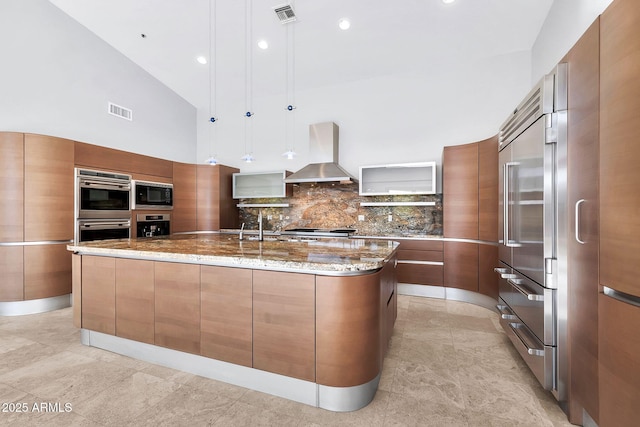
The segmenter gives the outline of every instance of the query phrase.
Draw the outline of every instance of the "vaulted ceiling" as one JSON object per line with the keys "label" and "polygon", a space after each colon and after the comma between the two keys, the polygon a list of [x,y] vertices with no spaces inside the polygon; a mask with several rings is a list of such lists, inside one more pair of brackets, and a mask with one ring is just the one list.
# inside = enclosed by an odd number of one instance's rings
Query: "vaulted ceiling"
{"label": "vaulted ceiling", "polygon": [[[217,87],[235,85],[241,98],[248,88],[253,96],[285,93],[286,89],[301,90],[406,72],[417,73],[458,63],[457,58],[488,58],[531,49],[554,0],[459,0],[447,5],[440,0],[185,0],[48,0],[58,7],[196,107],[206,110]],[[275,13],[274,7],[290,3],[298,17],[294,23],[282,24]],[[340,18],[348,18],[352,25],[347,31],[337,27]],[[269,48],[263,51],[256,44],[259,39],[267,40]],[[204,66],[195,60],[200,55],[210,61]]]}

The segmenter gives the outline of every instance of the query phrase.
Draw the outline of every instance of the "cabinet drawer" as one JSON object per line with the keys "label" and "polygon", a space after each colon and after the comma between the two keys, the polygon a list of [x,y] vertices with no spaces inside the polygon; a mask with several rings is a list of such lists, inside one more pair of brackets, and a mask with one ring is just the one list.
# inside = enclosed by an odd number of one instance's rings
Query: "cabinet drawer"
{"label": "cabinet drawer", "polygon": [[443,251],[443,241],[439,239],[411,240],[406,240],[398,239],[397,241],[400,243],[399,250],[409,250],[432,251]]}
{"label": "cabinet drawer", "polygon": [[443,285],[443,265],[439,264],[429,264],[404,262],[399,259],[397,267],[398,282],[402,283],[419,284],[439,286]]}
{"label": "cabinet drawer", "polygon": [[412,250],[408,250],[400,249],[398,252],[398,260],[401,261],[407,260],[414,261],[443,262],[443,251],[432,251]]}

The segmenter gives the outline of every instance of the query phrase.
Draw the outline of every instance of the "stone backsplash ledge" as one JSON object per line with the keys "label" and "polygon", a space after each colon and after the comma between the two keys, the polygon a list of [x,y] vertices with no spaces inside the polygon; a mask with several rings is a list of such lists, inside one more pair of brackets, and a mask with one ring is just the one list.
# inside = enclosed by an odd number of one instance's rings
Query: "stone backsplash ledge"
{"label": "stone backsplash ledge", "polygon": [[[357,184],[317,183],[294,184],[292,197],[282,198],[240,199],[239,204],[264,204],[287,203],[290,207],[240,207],[240,223],[245,223],[245,229],[254,230],[258,228],[257,220],[260,209],[263,215],[263,226],[265,231],[280,231],[291,228],[305,227],[318,228],[356,228],[358,235],[369,236],[389,236],[412,235],[442,236],[442,194],[429,195],[359,196]],[[366,202],[435,202],[435,206],[360,206]]]}

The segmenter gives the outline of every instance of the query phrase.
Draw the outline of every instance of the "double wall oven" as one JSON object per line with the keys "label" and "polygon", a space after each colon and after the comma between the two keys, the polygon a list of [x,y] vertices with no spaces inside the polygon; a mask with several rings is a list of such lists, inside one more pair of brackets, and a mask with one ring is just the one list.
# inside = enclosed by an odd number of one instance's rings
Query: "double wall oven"
{"label": "double wall oven", "polygon": [[131,223],[131,175],[77,168],[75,172],[76,182],[75,210],[76,216],[75,241],[79,242],[130,237]]}
{"label": "double wall oven", "polygon": [[567,99],[566,65],[560,64],[553,73],[546,76],[526,97],[502,126],[499,135],[500,194],[499,199],[499,265],[494,269],[499,275],[499,308],[502,326],[512,342],[541,384],[562,401],[566,395],[566,306],[567,281],[566,214],[567,175],[566,146]]}

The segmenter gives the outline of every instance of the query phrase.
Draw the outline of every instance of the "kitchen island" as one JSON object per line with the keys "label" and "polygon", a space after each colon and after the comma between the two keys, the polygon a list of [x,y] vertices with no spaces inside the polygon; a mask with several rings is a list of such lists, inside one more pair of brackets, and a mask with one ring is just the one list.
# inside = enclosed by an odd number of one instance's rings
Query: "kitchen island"
{"label": "kitchen island", "polygon": [[382,365],[397,313],[396,242],[384,240],[336,238],[304,239],[265,236],[262,242],[252,235],[240,239],[236,234],[205,233],[165,236],[156,238],[109,240],[68,245],[73,254],[73,282],[74,324],[82,330],[82,343],[133,357],[334,411],[352,411],[367,405],[374,398],[382,369]]}

